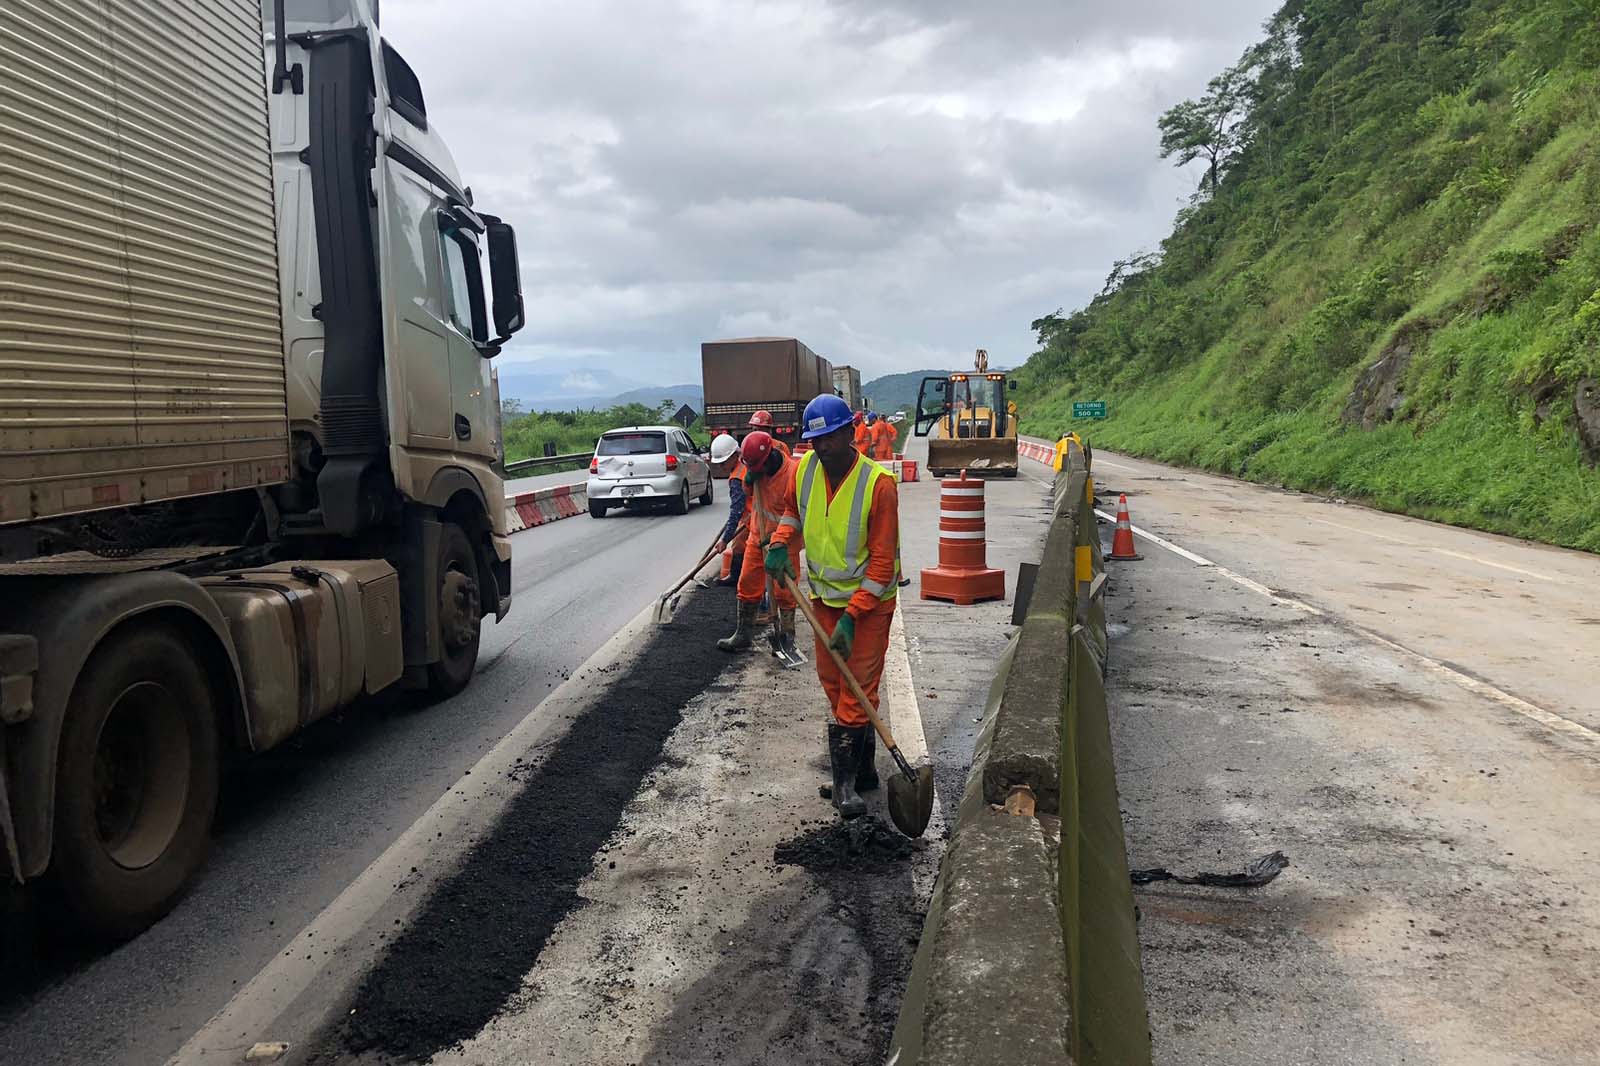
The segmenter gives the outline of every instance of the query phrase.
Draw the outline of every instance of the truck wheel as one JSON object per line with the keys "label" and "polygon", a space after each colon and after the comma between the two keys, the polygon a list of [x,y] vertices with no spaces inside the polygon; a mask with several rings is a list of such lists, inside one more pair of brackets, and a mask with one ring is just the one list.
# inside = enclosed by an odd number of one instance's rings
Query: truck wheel
{"label": "truck wheel", "polygon": [[205,858],[218,792],[218,736],[213,694],[192,648],[174,629],[152,625],[117,634],[96,650],[86,664],[71,697],[60,741],[53,867],[64,897],[93,937],[129,939],[159,919],[176,903]]}
{"label": "truck wheel", "polygon": [[590,516],[597,519],[604,517],[607,511],[606,505],[602,502],[591,499],[588,504],[588,508]]}
{"label": "truck wheel", "polygon": [[439,698],[452,696],[464,689],[472,677],[478,652],[481,632],[481,598],[476,578],[477,562],[470,540],[460,527],[452,523],[444,523],[441,528],[437,572],[439,580],[437,621],[441,659],[428,667],[430,692]]}
{"label": "truck wheel", "polygon": [[688,481],[685,477],[679,496],[669,505],[672,513],[680,515],[688,514],[690,507],[690,495]]}
{"label": "truck wheel", "polygon": [[714,489],[714,479],[708,473],[706,492],[697,499],[702,505],[709,506],[713,504],[715,496]]}

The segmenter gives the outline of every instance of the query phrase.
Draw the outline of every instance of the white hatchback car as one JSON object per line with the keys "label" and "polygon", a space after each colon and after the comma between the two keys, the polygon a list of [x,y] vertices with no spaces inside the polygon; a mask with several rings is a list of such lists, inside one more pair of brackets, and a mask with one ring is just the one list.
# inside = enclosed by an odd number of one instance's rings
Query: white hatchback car
{"label": "white hatchback car", "polygon": [[641,426],[616,429],[601,435],[591,462],[587,490],[589,513],[599,519],[612,507],[662,503],[678,515],[688,513],[691,497],[708,506],[714,501],[714,485],[708,462],[702,457],[685,431],[675,426]]}

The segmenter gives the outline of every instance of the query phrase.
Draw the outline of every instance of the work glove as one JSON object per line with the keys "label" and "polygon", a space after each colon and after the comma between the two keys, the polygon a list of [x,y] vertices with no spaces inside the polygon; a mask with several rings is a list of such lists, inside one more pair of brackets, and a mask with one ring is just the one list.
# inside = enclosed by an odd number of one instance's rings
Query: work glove
{"label": "work glove", "polygon": [[773,544],[767,547],[764,559],[764,568],[766,573],[779,583],[786,577],[794,577],[795,573],[786,546],[778,544]]}
{"label": "work glove", "polygon": [[847,613],[842,615],[835,626],[834,630],[828,641],[828,646],[839,654],[841,658],[848,660],[851,654],[855,632],[855,623],[853,617]]}

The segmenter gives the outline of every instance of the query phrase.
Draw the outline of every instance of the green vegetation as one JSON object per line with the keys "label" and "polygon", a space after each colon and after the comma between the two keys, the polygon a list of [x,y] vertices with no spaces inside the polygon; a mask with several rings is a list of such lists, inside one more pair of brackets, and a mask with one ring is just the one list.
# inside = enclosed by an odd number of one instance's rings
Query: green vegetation
{"label": "green vegetation", "polygon": [[1117,263],[1102,293],[1080,310],[1034,321],[1041,347],[1018,375],[1026,431],[1051,437],[1069,425],[1072,400],[1107,399],[1111,418],[1075,426],[1108,447],[1278,484],[1365,499],[1383,508],[1600,551],[1600,422],[1576,400],[1600,367],[1600,0],[1289,0],[1237,65],[1213,80],[1204,98],[1175,106],[1161,121],[1163,155],[1207,166],[1200,189],[1158,251]]}
{"label": "green vegetation", "polygon": [[[557,411],[516,415],[514,408],[503,412],[503,429],[507,462],[543,456],[546,442],[554,443],[554,454],[591,453],[600,434],[624,426],[667,424],[677,405],[667,401],[658,408],[652,408],[640,403],[630,403],[603,410]],[[691,438],[703,444],[707,443],[703,421],[698,417],[689,428]],[[550,466],[545,472],[556,472],[564,467]],[[587,466],[587,459],[568,468]]]}

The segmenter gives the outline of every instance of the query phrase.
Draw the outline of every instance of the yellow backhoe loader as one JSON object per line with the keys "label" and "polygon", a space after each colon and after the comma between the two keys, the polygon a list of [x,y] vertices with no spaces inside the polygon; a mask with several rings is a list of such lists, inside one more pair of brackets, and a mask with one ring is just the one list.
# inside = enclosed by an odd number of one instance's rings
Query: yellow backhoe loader
{"label": "yellow backhoe loader", "polygon": [[920,385],[914,428],[916,436],[929,436],[927,467],[935,476],[967,470],[971,474],[991,473],[1014,478],[1018,471],[1017,421],[1015,405],[1005,395],[1017,385],[1002,372],[987,371],[987,353],[980,349],[975,359],[976,372],[924,378]]}

